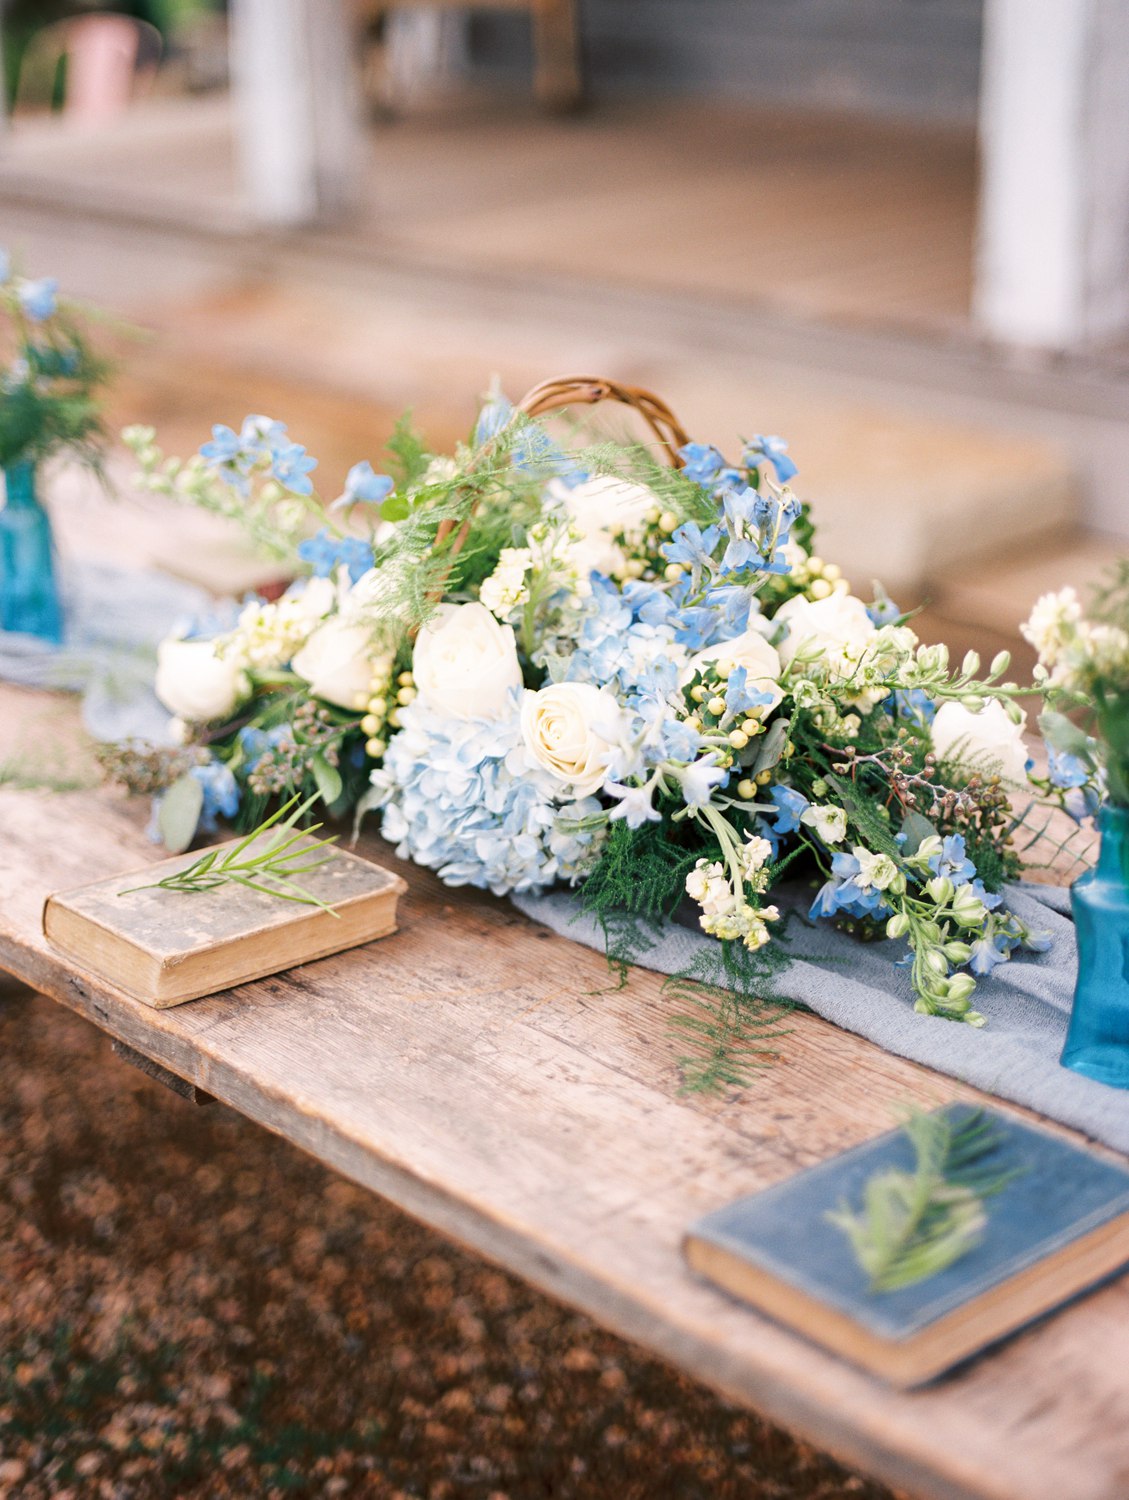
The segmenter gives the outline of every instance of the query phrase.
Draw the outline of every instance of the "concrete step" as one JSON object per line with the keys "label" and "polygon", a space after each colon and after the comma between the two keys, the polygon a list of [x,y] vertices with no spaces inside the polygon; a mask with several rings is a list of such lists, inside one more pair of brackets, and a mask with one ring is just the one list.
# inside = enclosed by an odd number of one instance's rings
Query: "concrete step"
{"label": "concrete step", "polygon": [[1039,595],[1074,584],[1084,601],[1119,555],[1129,552],[1124,542],[1106,536],[1080,531],[1059,532],[1029,545],[1014,548],[995,559],[969,567],[941,567],[932,575],[929,604],[921,618],[921,631],[931,639],[945,640],[954,652],[975,648],[984,656],[1005,648],[1013,653],[1015,676],[1027,680],[1036,655],[1018,632]]}
{"label": "concrete step", "polygon": [[[763,364],[722,370],[707,355],[688,352],[678,360],[549,322],[535,328],[470,296],[460,305],[385,300],[354,287],[279,281],[167,305],[152,315],[163,335],[149,362],[162,365],[161,347],[175,350],[178,364],[133,383],[150,419],[163,426],[161,407],[181,438],[189,412],[198,426],[190,442],[200,441],[211,419],[237,423],[246,407],[288,420],[295,435],[321,457],[327,481],[336,482],[353,459],[366,456],[376,463],[394,411],[410,406],[436,444],[446,445],[469,428],[476,396],[496,373],[513,396],[548,375],[584,370],[652,387],[666,398],[693,435],[736,455],[740,436],[769,431],[787,436],[799,467],[798,492],[813,502],[823,554],[837,561],[861,592],[878,579],[901,604],[918,606],[929,596],[934,578],[954,569],[1059,535],[1075,526],[1079,490],[1064,452],[1040,439],[992,432],[857,401],[819,386],[770,379]],[[181,394],[187,369],[215,372],[187,405]]]}

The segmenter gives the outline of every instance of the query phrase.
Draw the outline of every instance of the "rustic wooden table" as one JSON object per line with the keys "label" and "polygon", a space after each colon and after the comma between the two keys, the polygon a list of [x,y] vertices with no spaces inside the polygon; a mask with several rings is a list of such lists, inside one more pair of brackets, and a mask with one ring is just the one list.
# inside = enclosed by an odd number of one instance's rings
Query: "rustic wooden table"
{"label": "rustic wooden table", "polygon": [[[910,1395],[893,1392],[695,1279],[684,1266],[678,1245],[685,1224],[704,1211],[774,1182],[889,1126],[891,1105],[909,1099],[938,1102],[975,1093],[807,1015],[792,1018],[776,1064],[739,1098],[681,1098],[662,979],[639,970],[622,991],[610,988],[603,958],[528,922],[501,900],[444,889],[425,872],[398,865],[377,838],[364,839],[361,851],[401,869],[410,884],[396,937],[166,1012],[139,1006],[52,953],[40,934],[44,896],[161,857],[145,837],[143,809],[108,792],[0,791],[0,967],[86,1017],[103,1030],[420,1218],[737,1400],[747,1403],[848,1462],[918,1496],[987,1500],[1124,1500],[1129,1494],[1129,1283],[1117,1281],[930,1388]],[[0,688],[0,720],[26,706],[27,697]]]}

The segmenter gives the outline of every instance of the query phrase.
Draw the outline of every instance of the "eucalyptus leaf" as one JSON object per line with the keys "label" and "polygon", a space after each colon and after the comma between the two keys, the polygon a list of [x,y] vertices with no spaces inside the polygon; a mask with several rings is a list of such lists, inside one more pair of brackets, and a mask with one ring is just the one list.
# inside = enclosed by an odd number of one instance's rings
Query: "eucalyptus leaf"
{"label": "eucalyptus leaf", "polygon": [[916,853],[925,839],[937,835],[938,830],[932,822],[919,812],[911,811],[904,817],[901,830],[906,836],[902,849],[903,856],[911,857]]}
{"label": "eucalyptus leaf", "polygon": [[319,752],[312,758],[312,771],[321,799],[329,807],[341,797],[343,789],[342,778],[338,770],[329,764],[323,753]]}
{"label": "eucalyptus leaf", "polygon": [[759,747],[757,755],[752,765],[750,775],[755,776],[766,770],[771,770],[781,759],[787,742],[791,721],[786,719],[776,719],[758,743]]}
{"label": "eucalyptus leaf", "polygon": [[186,773],[171,785],[162,797],[157,817],[157,826],[164,844],[174,854],[181,853],[189,847],[196,833],[204,803],[204,788],[191,773]]}
{"label": "eucalyptus leaf", "polygon": [[1047,743],[1058,752],[1071,754],[1080,758],[1092,768],[1092,755],[1090,737],[1062,713],[1054,710],[1047,710],[1039,715],[1039,727]]}

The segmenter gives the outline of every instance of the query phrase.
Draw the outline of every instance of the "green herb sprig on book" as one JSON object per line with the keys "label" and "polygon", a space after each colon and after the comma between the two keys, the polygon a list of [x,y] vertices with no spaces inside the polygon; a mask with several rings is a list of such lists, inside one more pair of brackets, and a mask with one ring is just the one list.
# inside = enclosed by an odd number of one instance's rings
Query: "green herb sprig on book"
{"label": "green herb sprig on book", "polygon": [[874,1174],[865,1184],[862,1209],[854,1210],[844,1202],[826,1218],[848,1236],[860,1267],[869,1275],[871,1292],[888,1292],[923,1281],[950,1266],[980,1243],[987,1225],[986,1200],[1000,1191],[1014,1174],[992,1168],[987,1161],[1000,1143],[1000,1135],[981,1111],[954,1121],[947,1112],[927,1114],[915,1107],[903,1123],[917,1158],[914,1171],[887,1169]]}
{"label": "green herb sprig on book", "polygon": [[210,850],[192,864],[149,885],[132,887],[121,896],[138,890],[157,889],[196,894],[233,883],[293,902],[320,907],[336,917],[336,910],[299,883],[297,878],[326,865],[334,858],[333,852],[318,854],[336,842],[336,835],[318,840],[311,838],[323,826],[320,822],[305,830],[296,826],[317,798],[311,797],[302,802],[296,795],[231,848]]}

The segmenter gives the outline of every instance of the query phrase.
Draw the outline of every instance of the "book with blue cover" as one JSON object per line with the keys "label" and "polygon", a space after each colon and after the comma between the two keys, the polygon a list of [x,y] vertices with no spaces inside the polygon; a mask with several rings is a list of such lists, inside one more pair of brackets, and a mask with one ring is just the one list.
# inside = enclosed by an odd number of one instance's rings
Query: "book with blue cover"
{"label": "book with blue cover", "polygon": [[893,1168],[912,1172],[915,1154],[907,1136],[898,1129],[848,1151],[771,1188],[736,1201],[700,1219],[685,1235],[684,1250],[691,1267],[768,1315],[899,1386],[919,1385],[1129,1266],[1129,1171],[1053,1134],[996,1111],[983,1112],[996,1135],[990,1164],[1007,1179],[987,1204],[987,1223],[980,1241],[957,1261],[920,1282],[888,1291],[874,1291],[843,1233],[827,1217],[844,1203],[858,1205],[871,1175]]}

